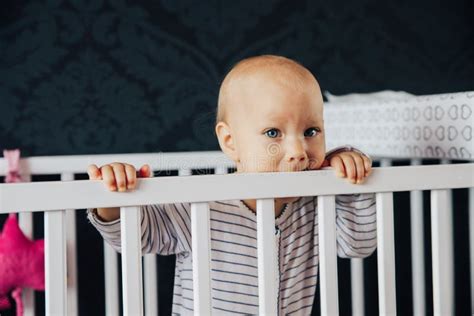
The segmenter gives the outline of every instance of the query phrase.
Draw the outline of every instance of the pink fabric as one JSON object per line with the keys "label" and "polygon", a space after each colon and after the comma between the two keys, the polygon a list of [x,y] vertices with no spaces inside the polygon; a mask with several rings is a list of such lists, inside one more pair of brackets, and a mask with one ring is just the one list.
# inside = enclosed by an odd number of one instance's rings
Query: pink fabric
{"label": "pink fabric", "polygon": [[21,180],[19,168],[20,154],[20,150],[18,149],[14,149],[16,150],[4,150],[3,153],[5,160],[6,158],[7,164],[7,174],[5,180],[6,183],[12,183],[21,182]]}
{"label": "pink fabric", "polygon": [[0,310],[4,310],[9,309],[12,307],[10,302],[8,298],[8,296],[2,296],[4,297],[0,297]]}
{"label": "pink fabric", "polygon": [[[44,263],[44,240],[31,240],[24,235],[18,224],[16,214],[11,213],[5,223],[3,229],[0,233],[0,310],[4,309],[11,308],[8,298],[8,294],[12,291],[12,296],[15,300],[17,307],[17,316],[23,315],[23,304],[21,298],[21,294],[22,288],[27,287],[37,290],[45,290]],[[4,151],[4,156],[7,161],[7,173],[6,182],[20,182],[21,180],[19,173],[19,164],[20,150],[14,150],[12,151]]]}

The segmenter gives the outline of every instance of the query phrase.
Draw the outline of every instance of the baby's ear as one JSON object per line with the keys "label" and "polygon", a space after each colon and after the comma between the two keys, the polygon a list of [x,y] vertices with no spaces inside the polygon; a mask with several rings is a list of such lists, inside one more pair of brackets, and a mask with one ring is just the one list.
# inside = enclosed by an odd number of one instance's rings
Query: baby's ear
{"label": "baby's ear", "polygon": [[238,160],[238,155],[237,151],[235,147],[234,140],[231,131],[230,127],[224,122],[220,121],[222,122],[217,123],[215,129],[216,134],[218,139],[221,150],[231,159],[235,162],[239,161]]}

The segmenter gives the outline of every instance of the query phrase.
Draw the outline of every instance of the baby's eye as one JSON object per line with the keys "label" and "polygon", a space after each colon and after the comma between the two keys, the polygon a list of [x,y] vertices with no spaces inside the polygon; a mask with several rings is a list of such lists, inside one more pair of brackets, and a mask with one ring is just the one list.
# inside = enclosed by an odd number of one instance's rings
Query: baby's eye
{"label": "baby's eye", "polygon": [[320,131],[316,128],[310,128],[306,130],[304,134],[305,137],[311,137],[315,136],[317,132],[318,132]]}
{"label": "baby's eye", "polygon": [[266,130],[265,135],[266,135],[271,138],[275,138],[279,136],[279,134],[280,134],[278,129],[271,129],[267,131]]}

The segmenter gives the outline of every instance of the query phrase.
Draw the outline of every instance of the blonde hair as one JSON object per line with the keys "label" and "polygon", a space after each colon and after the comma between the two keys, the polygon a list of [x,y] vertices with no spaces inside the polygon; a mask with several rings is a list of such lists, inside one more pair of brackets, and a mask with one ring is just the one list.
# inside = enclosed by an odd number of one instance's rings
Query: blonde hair
{"label": "blonde hair", "polygon": [[225,77],[220,87],[218,100],[216,120],[216,124],[226,119],[227,108],[231,102],[231,88],[233,83],[257,74],[268,74],[272,80],[276,80],[278,83],[283,84],[297,90],[308,89],[308,82],[313,83],[313,86],[319,88],[317,81],[310,71],[296,61],[282,56],[270,55],[262,55],[244,59],[232,67]]}

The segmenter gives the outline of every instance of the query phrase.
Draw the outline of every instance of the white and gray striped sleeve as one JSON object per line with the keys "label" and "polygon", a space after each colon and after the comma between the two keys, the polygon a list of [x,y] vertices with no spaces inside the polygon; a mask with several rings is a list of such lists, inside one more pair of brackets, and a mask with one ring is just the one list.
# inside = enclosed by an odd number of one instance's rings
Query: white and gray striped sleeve
{"label": "white and gray striped sleeve", "polygon": [[364,258],[369,256],[375,251],[377,244],[376,217],[376,204],[375,193],[367,193],[363,194],[358,194],[340,195],[336,196],[336,225],[338,256],[344,258]]}
{"label": "white and gray striped sleeve", "polygon": [[[188,204],[166,204],[164,205],[148,205],[140,207],[142,254],[155,253],[165,255],[169,255],[184,252],[189,252],[191,248],[190,219],[190,209]],[[97,229],[102,236],[116,251],[121,252],[121,238],[120,219],[108,222],[102,221],[92,209],[87,209],[87,216],[92,225]]]}

